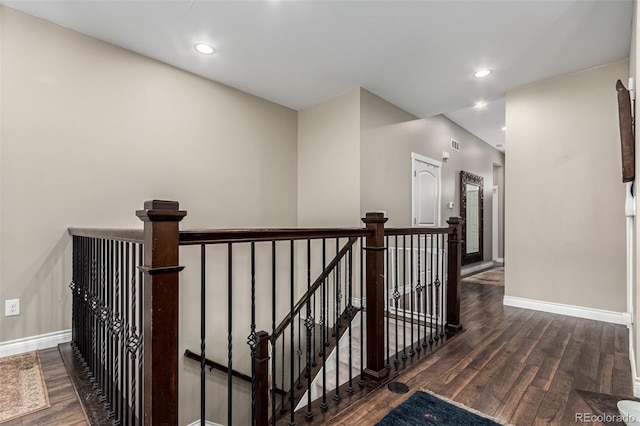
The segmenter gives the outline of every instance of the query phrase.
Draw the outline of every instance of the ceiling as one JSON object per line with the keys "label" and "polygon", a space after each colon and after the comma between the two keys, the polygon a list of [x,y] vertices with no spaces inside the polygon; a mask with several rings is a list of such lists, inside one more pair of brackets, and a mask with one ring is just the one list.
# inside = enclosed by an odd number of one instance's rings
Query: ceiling
{"label": "ceiling", "polygon": [[[504,144],[504,97],[507,90],[561,75],[627,58],[630,45],[633,0],[576,0],[370,1],[346,1],[274,0],[252,1],[172,0],[152,1],[49,0],[45,1],[0,1],[6,5],[199,75],[228,85],[297,110],[305,108],[360,86],[419,117],[426,117],[442,113],[492,145]],[[218,49],[215,55],[206,56],[196,53],[192,46],[202,40]],[[485,67],[493,69],[493,74],[483,79],[471,77],[474,70]],[[471,107],[479,100],[489,103],[483,111]]]}

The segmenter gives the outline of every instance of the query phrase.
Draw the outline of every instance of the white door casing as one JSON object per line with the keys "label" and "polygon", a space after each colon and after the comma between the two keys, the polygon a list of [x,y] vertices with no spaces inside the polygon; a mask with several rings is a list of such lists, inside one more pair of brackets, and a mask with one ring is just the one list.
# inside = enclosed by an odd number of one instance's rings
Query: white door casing
{"label": "white door casing", "polygon": [[499,259],[499,234],[498,236],[499,228],[499,190],[498,186],[493,186],[492,213],[492,244],[493,260],[496,261]]}
{"label": "white door casing", "polygon": [[412,225],[415,227],[437,227],[441,226],[441,169],[442,163],[427,157],[412,152]]}

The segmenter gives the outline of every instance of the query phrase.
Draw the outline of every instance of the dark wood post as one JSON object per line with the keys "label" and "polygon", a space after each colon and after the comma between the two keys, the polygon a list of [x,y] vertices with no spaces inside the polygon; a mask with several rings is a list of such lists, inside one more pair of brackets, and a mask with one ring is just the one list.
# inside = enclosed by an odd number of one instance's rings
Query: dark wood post
{"label": "dark wood post", "polygon": [[384,239],[384,225],[387,220],[382,213],[366,213],[366,217],[362,219],[368,229],[373,230],[373,234],[366,237],[366,313],[367,335],[367,368],[362,372],[365,377],[378,381],[388,376],[389,372],[385,366],[384,353],[384,252],[386,249]]}
{"label": "dark wood post", "polygon": [[145,425],[178,425],[178,324],[179,280],[178,273],[184,268],[179,265],[179,223],[186,214],[186,211],[179,211],[179,202],[154,200],[144,202],[144,209],[135,213],[144,223],[144,266],[140,267],[144,274],[143,290],[144,328],[143,354],[144,358],[144,397],[143,409]]}
{"label": "dark wood post", "polygon": [[267,426],[269,421],[269,361],[269,342],[270,338],[268,333],[264,331],[256,332],[258,341],[256,349],[255,364],[255,373],[256,371],[255,384],[256,393],[255,398],[255,426]]}
{"label": "dark wood post", "polygon": [[447,333],[452,334],[459,333],[463,328],[460,322],[460,282],[462,254],[461,250],[462,242],[461,238],[463,221],[458,217],[451,217],[447,222],[453,230],[448,239],[448,265],[447,288]]}

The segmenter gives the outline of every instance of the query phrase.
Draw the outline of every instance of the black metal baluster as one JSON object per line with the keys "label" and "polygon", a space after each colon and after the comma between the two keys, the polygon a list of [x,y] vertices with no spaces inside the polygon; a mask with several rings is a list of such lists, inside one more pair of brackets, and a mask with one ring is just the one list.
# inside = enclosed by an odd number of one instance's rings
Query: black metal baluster
{"label": "black metal baluster", "polygon": [[100,319],[102,324],[104,344],[103,357],[103,378],[104,382],[103,386],[104,392],[102,398],[104,401],[104,407],[110,419],[113,415],[110,404],[111,386],[110,379],[112,374],[111,365],[111,340],[110,331],[108,326],[108,311],[110,308],[110,294],[114,286],[115,280],[118,279],[119,272],[117,268],[118,252],[118,242],[112,241],[112,262],[111,279],[103,286],[102,295],[103,298],[100,311]]}
{"label": "black metal baluster", "polygon": [[92,359],[93,355],[91,351],[92,333],[93,333],[92,322],[92,318],[90,310],[92,284],[91,277],[91,261],[90,257],[91,253],[90,244],[90,239],[86,237],[83,237],[84,275],[84,279],[82,299],[83,299],[84,324],[87,325],[85,334],[83,332],[84,337],[83,364],[88,377],[91,377],[91,373]]}
{"label": "black metal baluster", "polygon": [[[321,298],[321,318],[320,322],[322,338],[322,344],[321,348],[322,352],[322,379],[323,383],[322,388],[322,402],[320,406],[321,410],[325,413],[328,409],[326,387],[326,348],[328,343],[327,334],[326,336],[328,318],[327,307],[328,303],[326,294],[327,290],[326,285],[327,279],[325,276],[322,283]],[[322,239],[322,270],[324,271],[326,267],[326,239]]]}
{"label": "black metal baluster", "polygon": [[120,424],[127,424],[125,418],[125,410],[128,405],[128,395],[129,387],[125,381],[125,378],[128,378],[127,359],[125,351],[125,346],[124,342],[125,330],[128,318],[128,287],[131,277],[131,242],[125,243],[125,264],[124,268],[126,272],[125,277],[121,284],[121,291],[119,299],[120,306],[119,341],[119,356],[121,365],[120,372],[120,392],[118,416]]}
{"label": "black metal baluster", "polygon": [[384,291],[385,306],[386,328],[386,368],[390,370],[390,321],[389,302],[390,282],[389,278],[391,274],[390,262],[391,254],[389,247],[389,236],[385,235],[387,251],[386,252],[386,268],[385,279],[386,283]]}
{"label": "black metal baluster", "polygon": [[294,345],[295,330],[294,323],[294,306],[295,300],[294,296],[295,272],[295,255],[294,240],[290,240],[290,316],[291,320],[290,339],[290,391],[289,389],[290,417],[289,426],[296,426],[294,415],[295,406],[294,405],[294,368],[295,370]]}
{"label": "black metal baluster", "polygon": [[[115,399],[114,394],[115,386],[114,375],[115,367],[114,362],[116,358],[114,355],[115,351],[114,338],[114,334],[111,326],[112,324],[114,303],[113,305],[115,287],[119,287],[122,271],[121,267],[122,245],[122,241],[114,242],[116,251],[114,259],[115,266],[113,279],[109,284],[106,295],[106,303],[105,324],[107,331],[108,340],[107,353],[107,372],[106,383],[108,392],[105,406],[108,410],[108,416],[111,418],[115,417]],[[117,421],[114,418],[113,422]]]}
{"label": "black metal baluster", "polygon": [[298,321],[298,347],[296,352],[298,360],[298,378],[297,389],[302,389],[301,379],[302,381],[301,368],[301,361],[302,351],[301,344],[302,340],[301,339],[302,326],[301,315],[300,310],[297,315]]}
{"label": "black metal baluster", "polygon": [[95,274],[96,276],[95,253],[95,239],[91,238],[89,241],[89,256],[91,272],[90,281],[90,291],[89,295],[90,297],[89,314],[91,318],[91,359],[89,376],[91,377],[90,381],[94,390],[98,388],[97,381],[98,379],[96,375],[97,369],[97,349],[96,339],[97,327],[96,322],[97,320],[95,312],[96,302],[95,292],[96,286],[96,281]]}
{"label": "black metal baluster", "polygon": [[233,365],[232,360],[233,350],[232,339],[233,299],[233,247],[232,243],[228,243],[227,248],[227,258],[228,262],[227,267],[228,282],[227,291],[228,296],[227,299],[228,312],[227,323],[227,348],[228,356],[227,365],[228,369],[227,373],[227,424],[232,425],[232,396],[233,382],[232,369]]}
{"label": "black metal baluster", "polygon": [[414,297],[414,240],[414,236],[410,234],[410,254],[411,252],[410,261],[410,290],[411,330],[411,335],[410,339],[411,345],[409,353],[411,357],[415,356],[414,343],[415,343],[414,336],[415,321],[414,320],[414,312],[416,307]]}
{"label": "black metal baluster", "polygon": [[365,321],[364,315],[365,311],[364,306],[364,260],[364,237],[361,237],[360,240],[360,378],[358,383],[361,390],[365,384],[363,377],[364,363],[364,333],[363,333]]}
{"label": "black metal baluster", "polygon": [[[284,331],[281,338],[282,340],[282,352],[281,361],[282,365],[281,372],[281,389],[284,390],[285,388],[285,379],[284,375],[285,369],[285,340]],[[280,413],[281,415],[285,413],[285,402],[283,397],[281,401]]]}
{"label": "black metal baluster", "polygon": [[135,258],[136,244],[128,247],[128,256],[129,256],[127,269],[129,274],[127,280],[123,285],[122,325],[122,361],[123,365],[122,370],[122,386],[121,390],[123,399],[121,414],[121,418],[124,425],[127,426],[130,424],[129,406],[130,408],[130,359],[128,351],[127,339],[130,333],[130,299],[131,285],[135,282],[136,266]]}
{"label": "black metal baluster", "polygon": [[[206,410],[206,391],[205,368],[206,346],[206,304],[205,300],[206,294],[206,245],[201,243],[201,264],[200,309],[200,337],[201,343],[200,347],[201,351],[200,356],[200,422],[201,426],[205,426]],[[230,305],[228,309],[232,309]]]}
{"label": "black metal baluster", "polygon": [[[142,425],[144,420],[143,411],[143,404],[144,386],[143,375],[144,361],[143,356],[144,334],[144,285],[143,272],[139,269],[138,289],[136,301],[139,305],[138,314],[138,332],[136,336],[137,341],[136,348],[136,354],[138,362],[138,378],[139,388],[137,393],[138,401],[138,424]],[[144,262],[144,250],[146,249],[142,243],[139,247],[139,265],[142,266]]]}
{"label": "black metal baluster", "polygon": [[435,253],[436,254],[432,253],[432,259],[435,259],[436,278],[434,282],[435,292],[435,318],[436,320],[434,340],[437,342],[439,339],[438,331],[439,327],[439,319],[440,311],[439,296],[440,284],[439,277],[440,269],[439,271],[440,262],[439,264],[440,250],[440,235],[436,233],[436,249]]}
{"label": "black metal baluster", "polygon": [[424,309],[425,315],[425,321],[424,330],[425,332],[423,344],[423,349],[427,347],[429,343],[427,337],[427,327],[430,327],[431,317],[431,310],[429,307],[431,303],[432,299],[432,287],[430,282],[428,278],[430,273],[433,273],[429,265],[430,258],[429,255],[429,245],[433,242],[429,234],[425,234],[425,260],[424,283],[424,301],[425,305]]}
{"label": "black metal baluster", "polygon": [[[106,265],[101,265],[100,244],[98,244],[97,253],[98,251],[97,266],[99,276],[97,293],[98,301],[96,312],[99,327],[98,332],[98,338],[100,346],[98,369],[98,375],[99,379],[97,392],[100,401],[103,405],[104,409],[108,412],[108,406],[107,399],[108,393],[106,375],[107,345],[107,341],[105,325],[106,315],[106,296],[107,288],[110,287],[114,277],[114,264],[113,260],[114,252],[114,241],[108,241],[108,260]],[[108,273],[106,280],[102,280],[105,267]]]}
{"label": "black metal baluster", "polygon": [[399,364],[398,353],[399,352],[398,345],[399,336],[398,335],[398,316],[399,302],[400,294],[398,289],[399,273],[399,264],[398,262],[399,258],[398,253],[399,249],[398,244],[398,237],[396,234],[395,239],[395,251],[394,255],[395,259],[394,290],[393,296],[394,300],[395,312],[395,355],[394,364],[397,370]]}
{"label": "black metal baluster", "polygon": [[[311,342],[312,329],[315,325],[315,321],[312,315],[311,308],[311,301],[307,300],[306,305],[307,305],[305,325],[307,330],[306,333],[306,367],[307,389],[307,410],[305,413],[305,419],[310,422],[313,418],[313,414],[311,410],[311,355],[312,351]],[[311,240],[307,238],[307,292],[310,292],[311,282]]]}
{"label": "black metal baluster", "polygon": [[[132,254],[133,260],[133,277],[130,289],[130,311],[129,324],[126,341],[128,356],[130,360],[131,374],[128,380],[130,384],[130,398],[131,404],[127,418],[131,419],[131,424],[136,424],[136,411],[138,399],[137,398],[137,365],[136,361],[137,357],[137,353],[133,347],[137,330],[136,324],[137,324],[136,306],[137,302],[137,285],[140,278],[140,272],[137,268],[142,258],[139,254],[139,244],[137,248]],[[135,255],[138,251],[138,256]]]}
{"label": "black metal baluster", "polygon": [[276,424],[276,381],[275,377],[276,373],[276,350],[277,350],[275,337],[276,319],[276,245],[276,241],[272,241],[272,287],[271,291],[272,295],[272,323],[271,344],[272,348],[271,367],[272,384],[271,386],[272,424]]}
{"label": "black metal baluster", "polygon": [[352,275],[353,271],[352,264],[352,248],[350,247],[348,251],[348,293],[347,316],[349,331],[348,329],[349,337],[349,356],[348,360],[349,370],[349,385],[347,389],[347,394],[353,394],[354,390],[353,387],[352,360],[352,322],[354,310],[352,302],[353,295],[352,288]]}
{"label": "black metal baluster", "polygon": [[[422,294],[423,286],[421,279],[421,247],[420,240],[421,242],[420,233],[417,236],[417,267],[416,274],[417,278],[416,291],[417,301],[418,319],[420,319],[420,315],[422,311],[422,307],[421,298]],[[417,332],[417,343],[415,348],[418,355],[421,351],[421,326],[420,321],[418,321]],[[424,317],[426,323],[426,311]]]}
{"label": "black metal baluster", "polygon": [[440,325],[441,323],[440,333],[440,337],[443,338],[445,334],[444,331],[446,315],[445,314],[446,304],[445,299],[446,285],[442,285],[446,283],[446,276],[447,270],[446,265],[447,257],[445,254],[445,247],[447,247],[447,244],[445,240],[446,237],[444,233],[442,236],[442,244],[440,253],[441,263],[441,277],[440,284],[441,302],[440,306],[441,318]]}
{"label": "black metal baluster", "polygon": [[[433,335],[433,325],[434,307],[434,303],[433,299],[434,295],[434,288],[433,284],[434,280],[434,266],[433,257],[434,247],[433,234],[430,237],[430,257],[429,255],[430,263],[430,275],[428,296],[429,298],[429,316],[430,320],[429,325],[429,342],[430,346],[434,342]],[[425,255],[427,254],[425,251]]]}
{"label": "black metal baluster", "polygon": [[403,235],[402,239],[403,247],[403,283],[402,290],[403,288],[402,297],[402,304],[403,308],[402,319],[403,343],[403,348],[402,359],[405,360],[407,359],[406,344],[406,339],[407,335],[406,328],[406,321],[407,311],[406,306],[407,302],[406,281],[406,273],[407,259],[406,252],[407,254],[406,239],[406,235]]}
{"label": "black metal baluster", "polygon": [[[339,371],[340,363],[340,355],[339,346],[341,322],[341,302],[340,275],[341,261],[337,262],[335,277],[335,296],[336,300],[335,323],[334,327],[335,331],[335,340],[336,368],[335,372],[336,380],[336,384],[335,393],[332,399],[337,402],[341,400],[340,389]],[[336,238],[336,257],[339,251],[339,238]]]}
{"label": "black metal baluster", "polygon": [[120,242],[120,270],[119,279],[116,281],[113,296],[112,305],[114,309],[113,316],[113,322],[111,328],[113,339],[113,347],[112,358],[114,362],[114,372],[112,384],[112,394],[111,399],[112,409],[115,418],[113,422],[115,426],[121,425],[120,414],[120,407],[122,399],[122,394],[120,389],[123,389],[120,379],[120,341],[118,332],[119,328],[120,316],[121,287],[125,282],[128,271],[126,267],[126,246],[129,243]]}
{"label": "black metal baluster", "polygon": [[251,331],[248,340],[251,351],[251,379],[252,377],[251,386],[251,424],[256,425],[255,411],[256,405],[256,377],[255,364],[257,345],[258,341],[256,331],[255,300],[255,242],[251,242],[250,245],[251,251],[250,255],[251,269],[251,323],[250,327]]}

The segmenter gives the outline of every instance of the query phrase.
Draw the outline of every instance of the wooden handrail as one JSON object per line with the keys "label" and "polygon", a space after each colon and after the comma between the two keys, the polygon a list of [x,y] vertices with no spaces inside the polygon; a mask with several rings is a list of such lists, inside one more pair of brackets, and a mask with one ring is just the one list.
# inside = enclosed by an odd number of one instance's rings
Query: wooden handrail
{"label": "wooden handrail", "polygon": [[275,228],[273,229],[224,229],[194,230],[180,231],[180,245],[215,244],[219,243],[240,242],[253,242],[287,240],[298,240],[332,238],[352,238],[365,237],[370,235],[371,231],[365,228]]}
{"label": "wooden handrail", "polygon": [[434,234],[453,234],[453,229],[449,227],[434,228],[430,227],[411,227],[409,228],[385,228],[385,236],[406,235],[411,235]]}
{"label": "wooden handrail", "polygon": [[[215,369],[228,374],[228,367],[209,359],[205,357],[205,365],[211,369]],[[251,377],[247,375],[232,369],[232,375],[246,382],[251,383],[252,381]],[[187,349],[184,354],[188,358],[196,361],[201,362],[202,358],[201,356]]]}
{"label": "wooden handrail", "polygon": [[97,228],[79,228],[71,227],[67,229],[70,236],[74,236],[96,238],[137,243],[143,243],[144,237],[144,233],[142,229],[119,229]]}
{"label": "wooden handrail", "polygon": [[293,311],[288,313],[281,323],[276,328],[274,333],[271,337],[273,343],[282,334],[291,321],[301,310],[305,303],[307,303],[313,294],[334,269],[339,262],[358,239],[358,238],[352,237],[344,246],[327,266],[297,303],[294,307]]}

